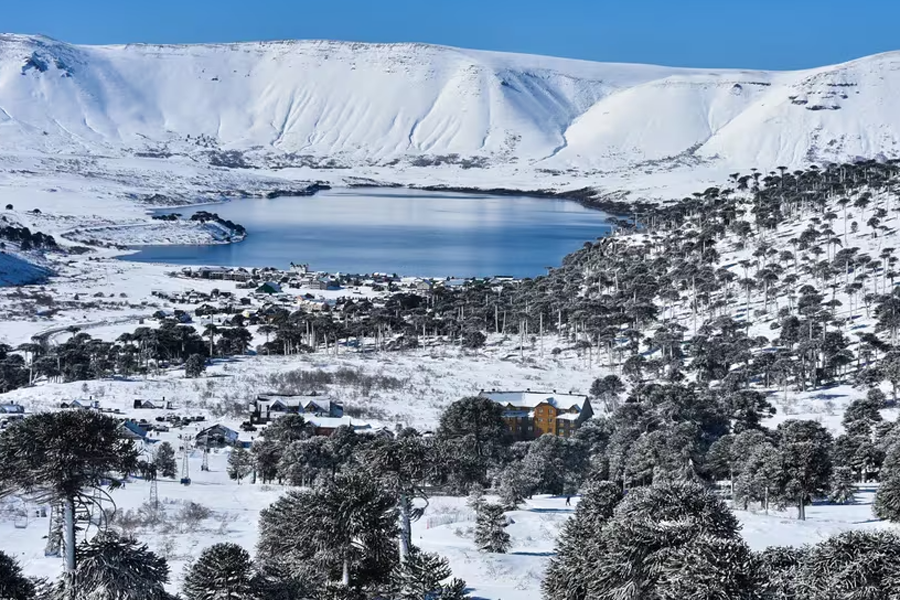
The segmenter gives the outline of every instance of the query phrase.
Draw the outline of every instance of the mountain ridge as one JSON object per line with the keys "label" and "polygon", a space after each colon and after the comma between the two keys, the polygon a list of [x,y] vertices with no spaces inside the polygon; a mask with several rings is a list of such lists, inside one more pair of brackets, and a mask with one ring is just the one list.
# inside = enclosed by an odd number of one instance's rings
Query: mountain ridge
{"label": "mountain ridge", "polygon": [[654,170],[713,163],[733,168],[796,166],[815,162],[900,155],[900,103],[894,100],[900,90],[900,52],[890,52],[802,71],[702,69],[590,61],[459,48],[421,43],[376,44],[325,40],[288,40],[218,44],[126,44],[95,46],[74,45],[43,36],[0,34],[0,152],[91,155],[148,153],[196,155],[216,151],[326,158],[342,166],[381,165],[399,168],[448,163],[466,168],[510,165],[530,169],[618,172],[639,168]]}

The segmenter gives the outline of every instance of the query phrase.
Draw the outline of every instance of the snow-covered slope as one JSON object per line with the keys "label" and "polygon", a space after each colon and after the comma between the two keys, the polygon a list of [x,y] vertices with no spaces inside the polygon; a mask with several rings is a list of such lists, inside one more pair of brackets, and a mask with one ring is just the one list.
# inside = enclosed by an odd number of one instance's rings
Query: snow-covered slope
{"label": "snow-covered slope", "polygon": [[801,72],[714,71],[600,63],[412,44],[389,45],[310,41],[181,46],[134,45],[94,47],[71,45],[36,36],[2,35],[0,39],[0,152],[84,153],[110,155],[150,151],[194,154],[212,148],[300,154],[336,159],[348,165],[406,163],[418,155],[480,157],[488,165],[514,162],[522,166],[611,170],[713,159],[737,167],[795,165],[810,161],[897,154],[900,137],[900,54],[882,54],[842,65]]}

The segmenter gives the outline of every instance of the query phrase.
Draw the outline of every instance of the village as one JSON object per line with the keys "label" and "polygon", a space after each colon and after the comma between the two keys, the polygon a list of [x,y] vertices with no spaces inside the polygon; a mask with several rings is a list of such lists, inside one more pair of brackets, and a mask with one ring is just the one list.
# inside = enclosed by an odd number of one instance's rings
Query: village
{"label": "village", "polygon": [[[130,409],[105,406],[93,398],[78,398],[58,403],[57,410],[83,410],[96,411],[116,417],[121,423],[122,435],[144,446],[139,449],[146,450],[163,439],[160,435],[178,431],[178,440],[192,440],[195,448],[206,449],[236,447],[250,448],[261,430],[279,418],[288,415],[299,415],[310,425],[312,436],[331,437],[339,427],[346,427],[355,433],[392,437],[404,427],[399,423],[393,428],[344,415],[344,404],[326,394],[291,395],[270,393],[258,395],[246,404],[247,418],[234,428],[234,419],[210,424],[204,414],[184,415],[173,400],[164,398],[157,399],[135,398]],[[546,434],[570,438],[580,426],[595,415],[588,395],[533,391],[529,389],[524,391],[502,390],[481,390],[471,395],[489,399],[503,408],[503,419],[512,438],[519,441],[529,441]],[[21,403],[0,404],[0,431],[31,414]],[[194,431],[190,437],[184,433],[189,430]],[[423,435],[431,435],[432,431],[424,431]]]}

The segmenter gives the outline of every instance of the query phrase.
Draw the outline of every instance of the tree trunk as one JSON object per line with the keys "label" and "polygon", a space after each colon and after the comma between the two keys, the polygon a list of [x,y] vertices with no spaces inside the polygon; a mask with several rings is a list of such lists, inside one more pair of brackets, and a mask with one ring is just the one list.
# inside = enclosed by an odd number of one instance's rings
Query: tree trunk
{"label": "tree trunk", "polygon": [[803,499],[798,500],[798,519],[802,521],[806,521],[805,508],[805,503]]}
{"label": "tree trunk", "polygon": [[74,574],[76,566],[75,559],[75,511],[73,498],[66,498],[63,503],[64,519],[64,527],[63,531],[66,572],[69,574]]}
{"label": "tree trunk", "polygon": [[410,501],[408,497],[405,493],[401,493],[399,500],[400,523],[399,542],[399,560],[401,564],[405,563],[409,555],[411,542],[411,536]]}
{"label": "tree trunk", "polygon": [[349,552],[345,550],[344,555],[343,561],[342,578],[342,585],[349,588],[350,582],[350,569]]}

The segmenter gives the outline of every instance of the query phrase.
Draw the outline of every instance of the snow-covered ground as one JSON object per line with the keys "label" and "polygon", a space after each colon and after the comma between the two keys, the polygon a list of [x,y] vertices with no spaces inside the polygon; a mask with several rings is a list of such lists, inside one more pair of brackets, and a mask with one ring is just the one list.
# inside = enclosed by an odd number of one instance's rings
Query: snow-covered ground
{"label": "snow-covered ground", "polygon": [[[483,554],[473,544],[474,517],[464,498],[438,496],[430,499],[425,515],[413,525],[413,540],[419,547],[448,557],[455,576],[465,579],[473,597],[494,600],[532,600],[540,596],[540,586],[561,525],[572,515],[577,497],[568,508],[563,497],[535,496],[517,510],[507,513],[512,546],[508,554]],[[173,592],[180,587],[184,566],[207,546],[225,540],[253,549],[258,538],[258,513],[287,489],[277,485],[262,486],[230,481],[226,474],[227,451],[211,453],[208,472],[200,471],[201,458],[198,452],[190,460],[191,486],[182,486],[176,481],[161,480],[158,485],[160,502],[170,517],[164,523],[135,530],[150,547],[167,558],[171,567]],[[888,528],[892,526],[871,520],[871,505],[874,489],[861,488],[856,504],[844,506],[814,506],[808,508],[808,521],[796,521],[791,512],[771,513],[736,511],[745,539],[753,550],[760,550],[772,545],[799,545],[815,543],[837,532],[854,529]],[[28,575],[54,577],[62,571],[62,559],[43,555],[49,519],[37,517],[29,519],[25,528],[15,528],[26,523],[4,514],[0,518],[0,549],[16,557]],[[136,510],[150,498],[150,485],[142,480],[134,480],[112,495],[120,511]],[[177,516],[186,502],[200,503],[211,510],[211,516],[198,524],[184,523]]]}

